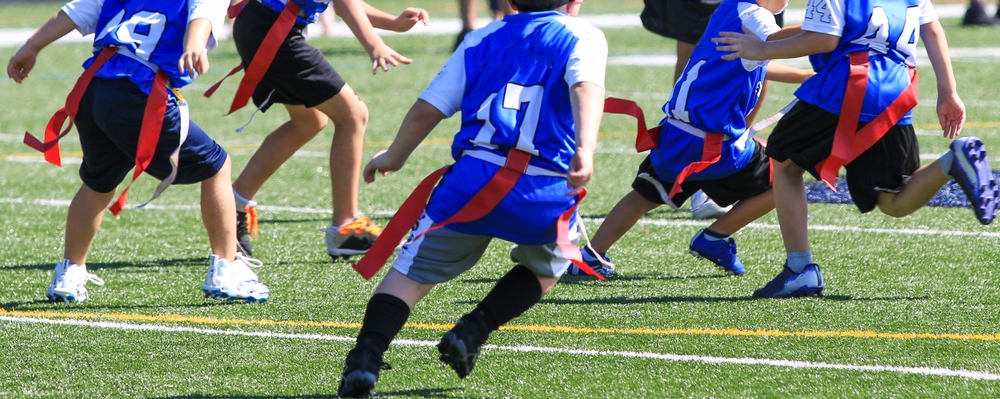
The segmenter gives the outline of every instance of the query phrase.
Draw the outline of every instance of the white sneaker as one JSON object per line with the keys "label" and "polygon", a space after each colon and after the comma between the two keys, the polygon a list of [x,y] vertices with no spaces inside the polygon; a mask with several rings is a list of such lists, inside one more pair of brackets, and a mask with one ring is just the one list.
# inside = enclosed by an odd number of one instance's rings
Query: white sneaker
{"label": "white sneaker", "polygon": [[258,260],[238,255],[235,261],[229,262],[212,254],[206,279],[202,286],[205,296],[220,300],[242,299],[249,303],[264,303],[269,297],[269,287],[259,282],[256,274],[250,269],[251,265],[258,267],[262,266]]}
{"label": "white sneaker", "polygon": [[691,205],[691,211],[694,219],[699,220],[703,219],[716,218],[720,217],[728,212],[733,206],[723,207],[718,205],[702,191],[700,190],[690,197]]}
{"label": "white sneaker", "polygon": [[89,295],[86,286],[87,282],[93,282],[99,286],[103,286],[104,282],[101,278],[88,272],[85,265],[70,264],[69,259],[64,259],[56,265],[52,284],[48,287],[46,295],[49,301],[56,302],[83,302],[89,299]]}

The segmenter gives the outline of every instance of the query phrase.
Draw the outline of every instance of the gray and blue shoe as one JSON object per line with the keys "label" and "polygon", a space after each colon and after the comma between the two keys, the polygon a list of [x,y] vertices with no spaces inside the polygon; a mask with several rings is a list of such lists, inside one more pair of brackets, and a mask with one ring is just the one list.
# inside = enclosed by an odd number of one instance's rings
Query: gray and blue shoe
{"label": "gray and blue shoe", "polygon": [[951,151],[954,157],[949,174],[962,189],[968,198],[979,222],[985,225],[990,224],[995,217],[997,210],[997,202],[1000,197],[1000,190],[990,168],[983,142],[979,138],[971,137],[961,137],[953,141],[951,145]]}
{"label": "gray and blue shoe", "polygon": [[[595,253],[588,247],[581,248],[582,260],[599,274],[604,277],[610,277],[614,271],[614,265],[612,262],[610,257],[608,257],[603,253]],[[580,276],[588,276],[590,275],[574,264],[570,264],[566,274]],[[598,257],[602,258],[603,262],[598,258]]]}
{"label": "gray and blue shoe", "polygon": [[822,292],[824,287],[824,280],[818,264],[810,264],[805,267],[801,273],[796,273],[789,268],[786,264],[781,272],[771,281],[764,286],[753,293],[753,297],[774,298],[782,298],[812,296],[822,296]]}

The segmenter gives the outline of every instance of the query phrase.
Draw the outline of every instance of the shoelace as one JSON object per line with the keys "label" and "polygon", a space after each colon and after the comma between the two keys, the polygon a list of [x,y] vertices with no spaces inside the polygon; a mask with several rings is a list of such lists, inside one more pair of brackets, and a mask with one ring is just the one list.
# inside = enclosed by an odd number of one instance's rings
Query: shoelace
{"label": "shoelace", "polygon": [[96,275],[88,272],[87,275],[87,281],[92,282],[97,285],[100,286],[104,286],[105,283],[103,279]]}
{"label": "shoelace", "polygon": [[338,234],[346,235],[352,232],[359,235],[366,233],[377,236],[381,234],[382,228],[372,223],[369,217],[365,216],[361,216],[356,218],[352,221],[338,228]]}
{"label": "shoelace", "polygon": [[263,263],[261,260],[243,255],[244,254],[237,253],[236,260],[242,260],[244,264],[245,264],[249,267],[254,269],[263,267]]}
{"label": "shoelace", "polygon": [[590,241],[589,236],[586,230],[583,220],[578,220],[577,228],[581,235],[586,241],[588,243],[584,246],[591,251],[602,265],[604,267],[612,271],[614,271],[616,267],[613,263],[608,261],[595,250],[592,246]]}

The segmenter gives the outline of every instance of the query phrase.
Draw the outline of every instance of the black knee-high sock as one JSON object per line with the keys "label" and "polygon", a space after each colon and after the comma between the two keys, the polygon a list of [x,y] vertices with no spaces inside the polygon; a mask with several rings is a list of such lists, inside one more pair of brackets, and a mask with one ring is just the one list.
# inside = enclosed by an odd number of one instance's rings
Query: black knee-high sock
{"label": "black knee-high sock", "polygon": [[535,274],[523,265],[517,265],[498,281],[494,287],[478,305],[477,309],[485,314],[484,320],[489,328],[493,331],[520,315],[539,302],[542,296],[542,288]]}
{"label": "black knee-high sock", "polygon": [[401,299],[390,294],[378,293],[372,296],[368,303],[360,332],[357,338],[357,343],[361,343],[368,339],[379,348],[382,352],[386,351],[390,343],[402,328],[410,315],[410,307]]}

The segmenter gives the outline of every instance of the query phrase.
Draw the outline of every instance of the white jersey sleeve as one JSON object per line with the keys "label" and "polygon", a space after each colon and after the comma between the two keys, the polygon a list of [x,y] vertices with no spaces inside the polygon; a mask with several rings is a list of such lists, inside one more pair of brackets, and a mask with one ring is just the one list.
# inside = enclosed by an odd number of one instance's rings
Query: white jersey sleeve
{"label": "white jersey sleeve", "polygon": [[435,107],[447,117],[450,117],[460,110],[466,82],[464,51],[461,45],[453,54],[424,91],[417,97]]}
{"label": "white jersey sleeve", "polygon": [[938,16],[930,0],[922,0],[920,3],[920,11],[919,24],[922,25],[938,20]]}
{"label": "white jersey sleeve", "polygon": [[566,70],[564,80],[571,87],[580,82],[589,82],[595,84],[603,89],[605,85],[606,67],[608,55],[608,47],[604,32],[588,24],[577,18],[567,17],[560,19],[577,35],[578,40],[567,61]]}
{"label": "white jersey sleeve", "polygon": [[75,23],[79,32],[85,36],[89,34],[95,33],[103,4],[103,0],[73,0],[63,6],[60,10],[64,13]]}
{"label": "white jersey sleeve", "polygon": [[201,18],[209,20],[212,25],[212,33],[207,44],[206,49],[214,49],[218,44],[218,38],[222,31],[229,4],[229,0],[189,0],[188,6],[189,8],[188,22]]}
{"label": "white jersey sleeve", "polygon": [[844,0],[809,0],[806,10],[805,17],[802,26],[802,30],[842,37],[845,26],[844,4]]}
{"label": "white jersey sleeve", "polygon": [[[747,32],[754,35],[760,39],[766,41],[769,36],[777,32],[781,29],[777,24],[773,14],[768,10],[754,3],[747,2],[743,2],[738,4],[738,12],[744,28]],[[768,65],[769,60],[756,61],[752,60],[740,59],[745,70],[750,71],[760,66]]]}

